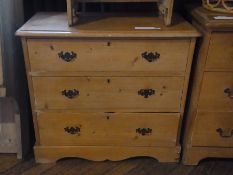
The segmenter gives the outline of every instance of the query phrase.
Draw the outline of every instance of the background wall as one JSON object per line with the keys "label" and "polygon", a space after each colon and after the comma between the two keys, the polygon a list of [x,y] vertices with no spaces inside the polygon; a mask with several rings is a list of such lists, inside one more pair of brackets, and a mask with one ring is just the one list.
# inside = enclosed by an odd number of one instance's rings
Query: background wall
{"label": "background wall", "polygon": [[[0,0],[0,39],[2,52],[3,62],[3,73],[4,85],[6,88],[6,96],[11,99],[17,102],[18,106],[18,110],[20,114],[21,118],[22,135],[23,151],[23,156],[25,157],[31,152],[33,143],[34,142],[33,135],[33,129],[30,104],[29,101],[29,97],[25,69],[23,56],[22,49],[19,37],[15,37],[15,33],[18,28],[24,24],[24,19],[23,0]],[[8,123],[9,117],[5,112],[3,119]],[[10,108],[4,110],[15,110]]]}

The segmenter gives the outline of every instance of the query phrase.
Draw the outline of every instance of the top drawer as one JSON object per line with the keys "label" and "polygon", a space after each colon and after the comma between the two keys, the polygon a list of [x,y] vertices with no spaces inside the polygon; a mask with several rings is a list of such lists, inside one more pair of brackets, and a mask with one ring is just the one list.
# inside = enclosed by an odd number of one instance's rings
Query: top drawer
{"label": "top drawer", "polygon": [[206,68],[209,69],[226,69],[233,70],[233,32],[227,32],[225,33],[213,33],[211,39],[210,43],[208,56],[206,64]]}
{"label": "top drawer", "polygon": [[189,40],[112,40],[79,40],[75,39],[65,40],[52,39],[54,40],[38,39],[29,39],[27,42],[28,46],[31,71],[108,71],[180,71],[178,72],[185,71],[190,42]]}

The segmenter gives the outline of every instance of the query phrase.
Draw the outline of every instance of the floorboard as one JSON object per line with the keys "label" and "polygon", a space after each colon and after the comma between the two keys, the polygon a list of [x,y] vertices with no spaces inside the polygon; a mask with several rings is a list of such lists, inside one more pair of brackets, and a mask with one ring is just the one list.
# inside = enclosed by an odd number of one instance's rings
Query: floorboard
{"label": "floorboard", "polygon": [[233,175],[233,159],[210,159],[202,161],[198,166],[185,166],[181,164],[171,163],[158,163],[155,159],[142,157],[138,158],[133,158],[121,161],[112,162],[112,161],[95,162],[82,159],[64,159],[59,161],[55,164],[37,164],[33,158],[27,161],[17,160],[16,155],[12,154],[0,154],[0,175]]}
{"label": "floorboard", "polygon": [[12,154],[0,154],[0,173],[4,172],[12,167],[13,167],[20,162],[22,161],[16,159],[16,155]]}

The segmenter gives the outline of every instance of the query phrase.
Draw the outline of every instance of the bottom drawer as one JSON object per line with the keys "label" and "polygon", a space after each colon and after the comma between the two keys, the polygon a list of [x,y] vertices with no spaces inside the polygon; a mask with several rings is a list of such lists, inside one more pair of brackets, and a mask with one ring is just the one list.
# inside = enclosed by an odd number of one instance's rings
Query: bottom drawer
{"label": "bottom drawer", "polygon": [[211,112],[198,112],[194,129],[193,138],[192,136],[193,145],[196,146],[203,146],[224,147],[233,147],[233,113],[229,112],[230,113],[224,112],[217,112],[219,113]]}
{"label": "bottom drawer", "polygon": [[180,115],[177,113],[160,114],[156,113],[40,113],[37,118],[41,145],[52,146],[77,146],[75,145],[84,146],[153,146],[175,146],[176,144]]}

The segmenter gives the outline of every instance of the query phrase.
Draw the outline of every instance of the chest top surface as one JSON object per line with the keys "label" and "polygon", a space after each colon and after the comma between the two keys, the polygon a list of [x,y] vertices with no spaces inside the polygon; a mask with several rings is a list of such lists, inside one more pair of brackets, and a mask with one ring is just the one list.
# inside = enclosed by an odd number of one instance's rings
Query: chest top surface
{"label": "chest top surface", "polygon": [[221,13],[217,12],[213,12],[203,8],[203,7],[192,7],[189,9],[191,12],[191,14],[194,19],[203,26],[209,30],[214,31],[233,31],[233,14]]}
{"label": "chest top surface", "polygon": [[51,12],[47,13],[38,13],[34,16],[24,25],[18,30],[16,34],[23,37],[133,37],[140,38],[147,37],[151,38],[156,37],[196,37],[201,36],[194,27],[179,16],[176,15],[174,18],[174,22],[172,26],[166,27],[161,20],[155,17],[131,16],[113,16],[105,15],[100,16],[92,15],[81,18],[78,25],[71,27],[68,26],[67,17],[65,13],[54,13]]}

